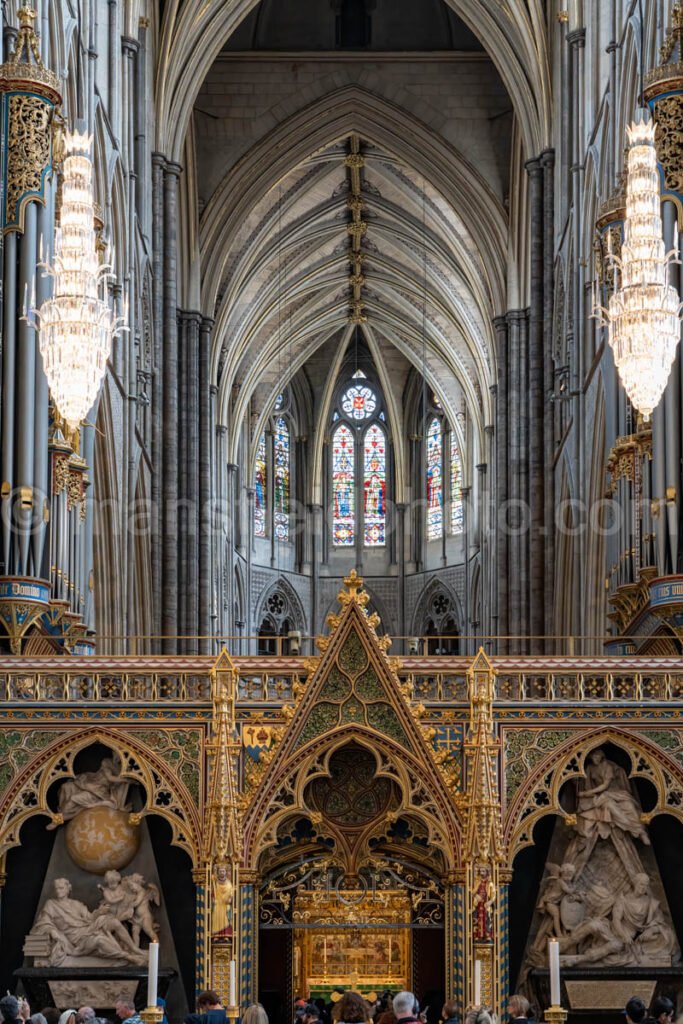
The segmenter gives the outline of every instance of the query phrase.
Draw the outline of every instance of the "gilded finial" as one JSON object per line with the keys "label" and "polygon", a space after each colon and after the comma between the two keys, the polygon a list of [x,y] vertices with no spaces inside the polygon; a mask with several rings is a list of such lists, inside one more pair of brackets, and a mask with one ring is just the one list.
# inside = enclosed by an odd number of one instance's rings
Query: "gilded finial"
{"label": "gilded finial", "polygon": [[19,21],[22,28],[31,28],[37,16],[35,11],[27,4],[25,4],[19,9],[18,14]]}

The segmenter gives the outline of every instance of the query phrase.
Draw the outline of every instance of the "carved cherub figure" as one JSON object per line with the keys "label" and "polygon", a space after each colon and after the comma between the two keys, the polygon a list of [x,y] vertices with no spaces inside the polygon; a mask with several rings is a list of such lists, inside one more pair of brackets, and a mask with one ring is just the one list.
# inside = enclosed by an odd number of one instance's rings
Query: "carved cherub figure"
{"label": "carved cherub figure", "polygon": [[130,897],[126,887],[122,882],[120,873],[115,870],[108,870],[104,876],[104,885],[97,886],[101,893],[101,904],[94,913],[100,915],[104,913],[110,913],[118,919],[124,921],[128,920],[132,915],[132,908],[129,909]]}
{"label": "carved cherub figure", "polygon": [[132,911],[131,926],[133,941],[139,945],[142,931],[152,941],[156,940],[159,927],[154,920],[150,904],[160,905],[160,894],[156,885],[146,882],[142,875],[135,873],[126,877],[122,883],[127,889],[130,895]]}
{"label": "carved cherub figure", "polygon": [[563,898],[574,893],[574,885],[575,867],[573,863],[565,861],[561,866],[550,862],[546,864],[548,875],[542,884],[540,899],[537,904],[537,908],[548,915],[552,922],[552,933],[559,938],[564,934],[560,914],[560,905]]}

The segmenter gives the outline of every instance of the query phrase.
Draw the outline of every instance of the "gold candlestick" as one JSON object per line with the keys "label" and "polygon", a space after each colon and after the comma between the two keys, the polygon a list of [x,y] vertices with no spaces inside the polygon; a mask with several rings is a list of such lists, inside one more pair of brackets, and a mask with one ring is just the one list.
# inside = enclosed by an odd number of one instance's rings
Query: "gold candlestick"
{"label": "gold candlestick", "polygon": [[568,1015],[568,1011],[557,1005],[549,1007],[545,1010],[544,1019],[547,1024],[566,1024]]}
{"label": "gold candlestick", "polygon": [[153,1007],[148,1007],[140,1011],[140,1016],[144,1024],[159,1024],[163,1021],[164,1011],[162,1007],[155,1006]]}
{"label": "gold candlestick", "polygon": [[226,1008],[226,1014],[228,1021],[232,1024],[236,1024],[240,1015],[240,1011],[238,1006],[230,1006]]}

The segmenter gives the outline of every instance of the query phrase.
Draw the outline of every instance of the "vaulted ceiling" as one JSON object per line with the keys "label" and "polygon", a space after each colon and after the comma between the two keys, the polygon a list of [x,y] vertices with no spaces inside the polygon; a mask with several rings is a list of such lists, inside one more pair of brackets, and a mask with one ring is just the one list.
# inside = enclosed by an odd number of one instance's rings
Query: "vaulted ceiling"
{"label": "vaulted ceiling", "polygon": [[[165,13],[166,73],[158,88],[158,104],[170,127],[189,117],[186,100],[196,101],[192,134],[201,217],[198,245],[202,313],[215,318],[212,373],[218,389],[217,415],[229,428],[229,457],[236,462],[245,422],[253,448],[278,393],[317,358],[329,368],[327,383],[312,401],[312,426],[319,439],[324,435],[335,379],[356,326],[362,331],[386,395],[394,437],[406,435],[402,401],[411,372],[422,374],[454,424],[464,418],[471,424],[477,452],[484,451],[486,426],[492,422],[491,389],[497,378],[493,319],[506,311],[508,220],[505,202],[510,172],[511,101],[504,88],[476,101],[477,82],[512,81],[522,74],[514,103],[520,134],[534,147],[544,135],[543,34],[533,34],[539,11],[531,0],[522,17],[472,0],[430,0],[421,11],[426,24],[413,31],[416,55],[441,41],[454,57],[442,57],[445,90],[455,89],[462,108],[441,114],[437,95],[421,105],[419,85],[394,86],[386,73],[362,75],[364,57],[345,72],[331,52],[323,57],[338,70],[292,91],[291,80],[323,38],[311,30],[297,60],[279,68],[266,50],[294,48],[302,12],[309,0],[256,4],[234,0],[218,9],[208,0],[194,20],[205,26],[201,53],[189,46],[197,25],[184,22],[184,9],[170,1]],[[274,81],[284,71],[289,91],[278,106],[256,101],[252,117],[238,116],[234,93],[254,94],[253,76],[258,72]],[[415,7],[399,1],[393,31],[411,33],[399,15],[415,17]],[[356,149],[363,160],[357,182],[353,182],[347,158]],[[410,73],[411,54],[402,53],[397,74]],[[162,143],[167,154],[177,150],[178,135]],[[363,221],[362,236],[354,236],[354,218]],[[216,107],[212,97],[223,89],[227,98]],[[206,75],[210,83],[197,98],[197,86]],[[374,33],[378,48],[391,36]],[[363,259],[351,259],[356,242]],[[497,39],[495,55],[488,44]]]}

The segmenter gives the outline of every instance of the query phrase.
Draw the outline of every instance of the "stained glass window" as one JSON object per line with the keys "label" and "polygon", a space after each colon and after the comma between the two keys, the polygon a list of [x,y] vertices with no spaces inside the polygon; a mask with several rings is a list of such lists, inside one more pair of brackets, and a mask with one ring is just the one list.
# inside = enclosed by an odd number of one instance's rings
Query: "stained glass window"
{"label": "stained glass window", "polygon": [[377,406],[377,399],[371,388],[366,385],[352,385],[345,392],[342,398],[341,404],[343,412],[352,419],[359,421],[370,418],[373,414]]}
{"label": "stained glass window", "polygon": [[443,445],[440,421],[434,417],[429,426],[427,436],[427,538],[431,540],[442,536],[443,530]]}
{"label": "stained glass window", "polygon": [[380,546],[385,544],[386,505],[386,447],[385,434],[379,426],[373,425],[367,429],[364,439],[364,546]]}
{"label": "stained glass window", "polygon": [[333,472],[333,542],[335,546],[352,546],[355,542],[355,502],[354,485],[355,481],[354,466],[354,437],[350,428],[343,423],[334,431],[332,456]]}
{"label": "stained glass window", "polygon": [[274,506],[273,515],[275,539],[286,542],[289,538],[289,502],[290,480],[290,436],[286,420],[279,416],[275,422],[274,449],[274,470],[273,474],[274,488]]}
{"label": "stained glass window", "polygon": [[256,457],[254,483],[255,496],[254,511],[254,532],[256,537],[266,537],[267,497],[267,475],[266,452],[266,437],[265,432],[260,436]]}
{"label": "stained glass window", "polygon": [[451,530],[454,535],[463,531],[464,514],[462,494],[462,463],[459,446],[454,434],[452,434],[450,447],[451,495]]}

